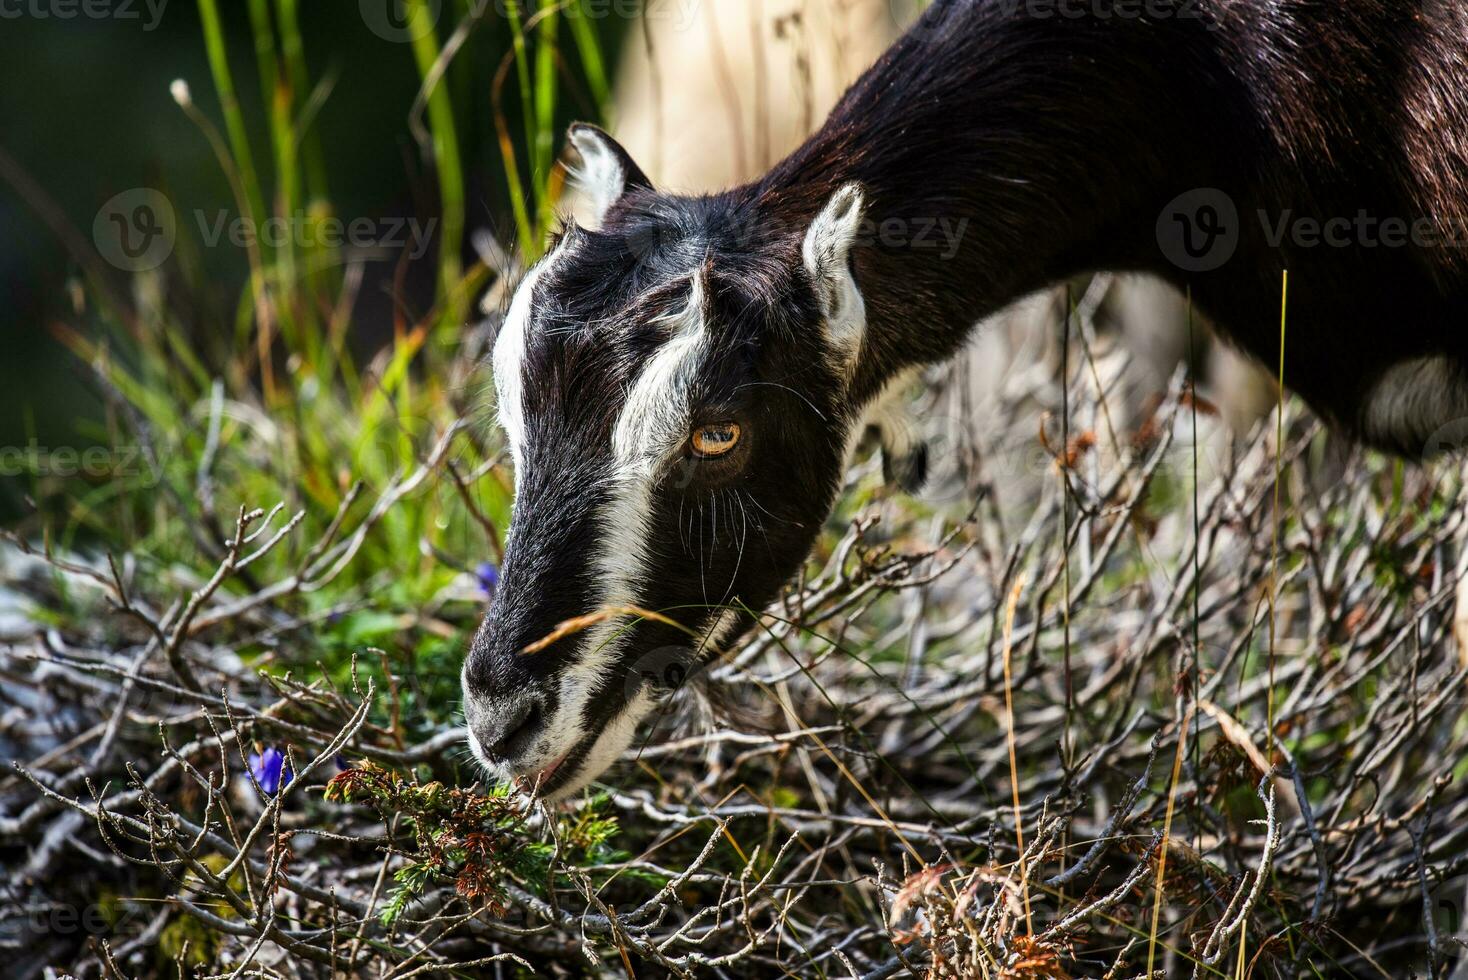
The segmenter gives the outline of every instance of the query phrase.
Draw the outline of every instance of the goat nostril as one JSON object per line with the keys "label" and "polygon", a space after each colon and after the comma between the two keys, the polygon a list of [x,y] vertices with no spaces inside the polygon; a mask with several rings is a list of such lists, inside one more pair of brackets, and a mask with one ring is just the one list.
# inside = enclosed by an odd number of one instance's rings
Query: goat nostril
{"label": "goat nostril", "polygon": [[481,739],[481,744],[486,754],[498,760],[512,759],[523,753],[537,734],[540,727],[542,711],[538,701],[524,700],[513,708],[498,736],[491,739]]}

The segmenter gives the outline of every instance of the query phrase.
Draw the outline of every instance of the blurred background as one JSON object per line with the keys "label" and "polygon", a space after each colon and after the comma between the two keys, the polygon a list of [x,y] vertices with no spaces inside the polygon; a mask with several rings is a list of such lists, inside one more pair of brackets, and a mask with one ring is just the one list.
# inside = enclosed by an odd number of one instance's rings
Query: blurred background
{"label": "blurred background", "polygon": [[[417,315],[432,305],[445,247],[465,267],[475,260],[463,228],[496,230],[508,243],[516,238],[511,192],[495,117],[497,110],[519,157],[525,193],[545,185],[549,145],[527,145],[525,108],[512,78],[494,106],[495,79],[514,44],[507,0],[447,0],[405,5],[398,0],[232,0],[203,6],[192,0],[116,0],[85,4],[28,0],[0,12],[0,120],[0,433],[3,447],[84,448],[101,440],[105,415],[95,378],[64,342],[68,330],[108,344],[116,356],[130,357],[129,317],[150,302],[164,306],[173,341],[195,353],[206,372],[218,372],[250,339],[251,325],[236,329],[250,284],[249,230],[258,228],[266,264],[292,257],[305,274],[339,280],[342,272],[360,262],[360,280],[345,311],[347,346],[366,357],[391,336],[395,314]],[[592,2],[581,18],[561,17],[552,64],[561,82],[547,106],[555,132],[575,118],[600,119],[606,83],[632,19]],[[423,86],[422,60],[459,27],[465,36],[444,77],[454,146],[452,227],[446,228],[441,189],[427,111],[415,105]],[[153,269],[134,268],[105,241],[119,226],[106,222],[108,205],[129,223],[150,190],[172,205],[172,247]],[[185,80],[200,113],[236,158],[224,167],[209,134],[169,93],[175,79]],[[20,502],[13,454],[0,499],[0,515],[16,517]],[[336,250],[302,243],[329,237],[332,217],[359,242]],[[271,249],[270,215],[285,217],[295,249]],[[581,54],[606,51],[607,64],[583,65]],[[242,193],[231,186],[232,176],[254,185]],[[130,226],[139,246],[147,226]]]}
{"label": "blurred background", "polygon": [[[719,4],[695,0],[581,0],[553,5],[513,0],[250,0],[220,4],[215,0],[28,0],[3,13],[0,54],[13,83],[0,86],[0,287],[0,520],[40,508],[75,475],[110,478],[123,463],[95,368],[97,358],[133,362],[151,325],[165,361],[191,361],[192,374],[273,388],[278,376],[321,380],[364,363],[412,326],[434,321],[430,348],[467,326],[478,297],[519,259],[532,259],[560,214],[576,211],[556,162],[567,122],[585,118],[607,124],[663,187],[707,191],[755,176],[800,142],[852,81],[922,8],[921,0],[758,0]],[[1110,277],[1031,298],[980,331],[971,354],[940,373],[957,400],[941,413],[965,431],[992,425],[979,406],[1016,373],[1058,370],[1064,312],[1082,300],[1107,355],[1120,418],[1136,416],[1183,358],[1208,379],[1235,429],[1246,429],[1269,402],[1270,386],[1252,366],[1222,349],[1211,356],[1206,326],[1190,326],[1184,299],[1156,282]],[[54,459],[57,448],[81,458],[92,446],[107,450],[111,469]]]}

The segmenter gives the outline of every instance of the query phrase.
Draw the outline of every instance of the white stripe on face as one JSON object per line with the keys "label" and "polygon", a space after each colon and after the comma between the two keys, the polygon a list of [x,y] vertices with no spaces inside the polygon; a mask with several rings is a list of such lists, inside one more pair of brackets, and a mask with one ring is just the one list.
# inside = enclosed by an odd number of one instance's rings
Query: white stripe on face
{"label": "white stripe on face", "polygon": [[[710,339],[704,321],[704,286],[701,276],[695,273],[685,309],[662,319],[672,335],[638,372],[613,428],[611,470],[607,478],[608,500],[598,517],[604,537],[592,558],[593,573],[602,588],[588,610],[633,604],[646,571],[645,557],[651,516],[653,485],[662,463],[684,445],[691,421],[692,386],[706,358]],[[627,624],[623,616],[582,633],[578,649],[561,677],[558,704],[538,744],[544,752],[563,751],[586,737],[584,722],[587,705],[614,668]],[[555,253],[531,270],[517,290],[494,350],[494,378],[498,394],[500,423],[507,433],[519,488],[527,435],[524,414],[524,360],[535,286],[557,258]],[[555,795],[569,795],[605,770],[632,740],[638,726],[657,705],[650,691],[638,691],[596,738],[575,779]]]}
{"label": "white stripe on face", "polygon": [[[646,363],[634,382],[613,429],[613,470],[609,480],[609,499],[599,518],[605,536],[592,562],[596,577],[603,585],[598,609],[636,603],[638,586],[646,574],[647,541],[652,510],[652,489],[661,464],[684,444],[691,422],[692,386],[706,358],[710,338],[704,320],[704,289],[701,276],[695,274],[686,308],[663,321],[673,325],[673,334]],[[627,623],[622,616],[594,626],[583,635],[580,649],[562,680],[561,707],[553,724],[552,745],[574,738],[579,729],[585,706],[615,664]]]}
{"label": "white stripe on face", "polygon": [[640,725],[652,713],[657,703],[648,691],[644,690],[634,695],[625,708],[610,720],[596,739],[580,764],[577,772],[566,784],[546,797],[552,801],[566,798],[582,788],[611,766],[632,742]]}
{"label": "white stripe on face", "polygon": [[647,363],[630,390],[613,432],[613,446],[619,479],[651,476],[661,461],[682,445],[688,434],[691,410],[691,387],[703,362],[709,337],[704,321],[704,288],[702,278],[695,274],[686,307],[682,311],[655,321],[672,325],[672,336]]}
{"label": "white stripe on face", "polygon": [[[640,726],[657,709],[658,701],[655,693],[643,687],[634,694],[623,709],[608,722],[594,742],[579,766],[577,774],[566,784],[547,797],[551,800],[564,799],[582,788],[615,763],[632,742]],[[730,608],[714,613],[709,617],[703,630],[704,640],[700,645],[698,656],[710,649],[719,650],[738,625],[738,613]]]}
{"label": "white stripe on face", "polygon": [[495,343],[492,358],[500,425],[506,432],[512,457],[515,463],[516,487],[519,483],[525,434],[523,395],[523,364],[532,311],[533,292],[538,282],[558,256],[559,251],[548,256],[528,273],[517,289]]}

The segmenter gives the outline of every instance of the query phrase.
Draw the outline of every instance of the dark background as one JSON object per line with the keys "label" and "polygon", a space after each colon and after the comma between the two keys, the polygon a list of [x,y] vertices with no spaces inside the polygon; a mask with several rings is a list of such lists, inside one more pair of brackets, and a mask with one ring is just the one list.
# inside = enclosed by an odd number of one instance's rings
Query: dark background
{"label": "dark background", "polygon": [[[187,80],[197,105],[222,131],[224,122],[209,70],[195,0],[167,0],[155,25],[145,0],[0,0],[0,445],[85,446],[100,405],[86,367],[53,336],[58,320],[80,330],[96,329],[91,314],[77,315],[71,283],[81,283],[81,263],[39,212],[51,206],[75,232],[72,241],[91,247],[92,222],[106,200],[130,188],[153,187],[168,195],[178,214],[179,244],[168,277],[168,298],[206,361],[228,341],[248,267],[243,251],[228,244],[206,248],[194,212],[238,214],[228,183],[205,136],[169,96],[173,79]],[[333,213],[340,218],[433,217],[438,202],[431,169],[409,131],[408,115],[420,85],[411,45],[382,39],[368,27],[358,0],[301,0],[300,23],[311,82],[334,76],[335,87],[313,124],[323,147]],[[466,231],[490,226],[506,241],[514,238],[491,101],[493,77],[509,45],[509,30],[490,0],[445,0],[437,29],[441,44],[470,9],[486,11],[448,76],[468,186]],[[268,124],[244,0],[220,0],[235,84],[268,208],[274,190]],[[370,351],[391,331],[389,287],[397,257],[370,264],[351,324],[353,350]],[[597,116],[563,31],[562,122]],[[432,300],[435,256],[432,251],[408,269],[407,294],[422,309]],[[597,22],[609,68],[626,21],[609,16]],[[512,71],[502,106],[518,145],[524,131]],[[111,282],[125,296],[132,287],[130,276],[102,264]],[[89,1],[111,16],[87,16],[80,6]]]}

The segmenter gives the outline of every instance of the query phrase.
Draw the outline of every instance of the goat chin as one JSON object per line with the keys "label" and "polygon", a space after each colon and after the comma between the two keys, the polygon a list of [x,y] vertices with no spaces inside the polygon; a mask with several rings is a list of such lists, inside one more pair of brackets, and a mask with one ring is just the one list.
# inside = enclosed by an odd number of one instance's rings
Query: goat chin
{"label": "goat chin", "polygon": [[605,725],[590,746],[577,759],[579,745],[568,750],[572,757],[563,759],[557,766],[552,778],[560,774],[560,767],[575,766],[566,782],[553,781],[547,791],[541,791],[535,786],[517,782],[518,788],[533,790],[538,798],[546,802],[558,802],[569,798],[583,789],[617,762],[633,741],[643,720],[650,714],[656,702],[646,691],[641,691],[617,714]]}

